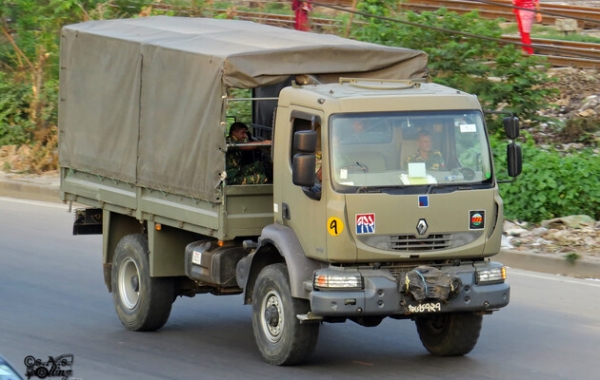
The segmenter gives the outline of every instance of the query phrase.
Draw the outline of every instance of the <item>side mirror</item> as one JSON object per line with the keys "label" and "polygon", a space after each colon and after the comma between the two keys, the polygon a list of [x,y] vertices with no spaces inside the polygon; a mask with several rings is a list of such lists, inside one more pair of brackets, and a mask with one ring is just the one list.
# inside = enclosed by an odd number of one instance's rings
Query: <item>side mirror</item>
{"label": "side mirror", "polygon": [[511,177],[516,177],[521,174],[522,170],[522,154],[521,147],[514,143],[509,143],[507,146],[507,157],[508,175]]}
{"label": "side mirror", "polygon": [[315,182],[316,161],[317,135],[314,130],[302,130],[294,133],[293,149],[295,153],[293,157],[292,178],[294,185],[305,187],[312,187]]}
{"label": "side mirror", "polygon": [[519,135],[519,120],[516,116],[512,116],[510,117],[506,117],[503,119],[503,123],[505,131],[507,138],[512,140],[516,139]]}
{"label": "side mirror", "polygon": [[315,154],[299,153],[294,155],[293,159],[292,178],[294,185],[306,187],[312,187],[315,182],[316,160]]}
{"label": "side mirror", "polygon": [[304,130],[295,132],[294,137],[293,143],[294,151],[298,153],[315,153],[317,146],[317,135],[315,131],[311,130]]}

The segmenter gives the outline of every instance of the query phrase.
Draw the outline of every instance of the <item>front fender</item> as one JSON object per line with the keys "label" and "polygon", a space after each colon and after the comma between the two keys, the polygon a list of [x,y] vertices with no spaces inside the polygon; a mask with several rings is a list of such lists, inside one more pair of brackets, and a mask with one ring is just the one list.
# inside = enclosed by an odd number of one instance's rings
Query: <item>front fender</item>
{"label": "front fender", "polygon": [[326,267],[327,263],[322,263],[306,257],[298,239],[295,233],[291,228],[277,224],[273,224],[265,227],[262,231],[256,251],[246,257],[239,262],[236,269],[236,279],[240,288],[244,289],[245,294],[245,302],[249,303],[251,299],[254,282],[259,273],[265,266],[279,262],[285,262],[287,266],[290,280],[290,288],[293,297],[299,298],[308,299],[309,294],[305,289],[303,285],[304,281],[311,280],[315,270]]}

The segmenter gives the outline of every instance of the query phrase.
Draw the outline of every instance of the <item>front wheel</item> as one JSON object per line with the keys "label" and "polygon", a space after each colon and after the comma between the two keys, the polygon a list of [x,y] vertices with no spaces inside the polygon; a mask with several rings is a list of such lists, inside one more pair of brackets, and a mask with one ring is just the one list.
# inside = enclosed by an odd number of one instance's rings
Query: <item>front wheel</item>
{"label": "front wheel", "polygon": [[253,293],[253,329],[256,342],[261,354],[270,365],[292,365],[301,363],[314,349],[317,343],[319,328],[319,324],[301,324],[296,315],[308,313],[309,309],[308,301],[292,297],[289,282],[289,277],[286,265],[280,263],[265,267],[260,273],[256,281]]}
{"label": "front wheel", "polygon": [[135,331],[151,331],[159,329],[165,324],[170,314],[174,295],[174,283],[172,278],[164,278],[150,277],[149,264],[149,253],[147,237],[141,234],[131,234],[121,239],[115,251],[112,268],[111,277],[113,296],[113,300],[117,314],[121,322],[127,329]]}
{"label": "front wheel", "polygon": [[418,333],[423,346],[432,354],[438,356],[460,356],[469,353],[475,346],[478,340],[482,325],[482,315],[473,313],[444,313],[438,314],[426,315],[419,317],[415,320]]}

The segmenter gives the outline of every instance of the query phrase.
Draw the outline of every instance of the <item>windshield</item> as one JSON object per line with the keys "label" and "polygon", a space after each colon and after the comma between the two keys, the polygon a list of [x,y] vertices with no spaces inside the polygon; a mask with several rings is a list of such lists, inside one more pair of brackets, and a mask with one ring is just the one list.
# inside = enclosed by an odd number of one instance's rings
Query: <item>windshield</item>
{"label": "windshield", "polygon": [[418,186],[430,186],[491,184],[492,168],[482,114],[478,110],[460,111],[411,112],[376,114],[342,114],[332,116],[330,120],[330,151],[332,174],[335,190],[346,191],[368,190],[372,188],[404,188]]}

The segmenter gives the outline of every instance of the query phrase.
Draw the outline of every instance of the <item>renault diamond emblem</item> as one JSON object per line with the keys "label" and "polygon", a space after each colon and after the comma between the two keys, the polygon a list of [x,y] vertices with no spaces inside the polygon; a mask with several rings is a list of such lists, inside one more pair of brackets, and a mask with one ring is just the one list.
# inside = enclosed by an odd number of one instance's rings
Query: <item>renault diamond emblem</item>
{"label": "renault diamond emblem", "polygon": [[428,227],[427,223],[425,219],[420,219],[416,227],[417,231],[419,235],[424,235],[427,231]]}

